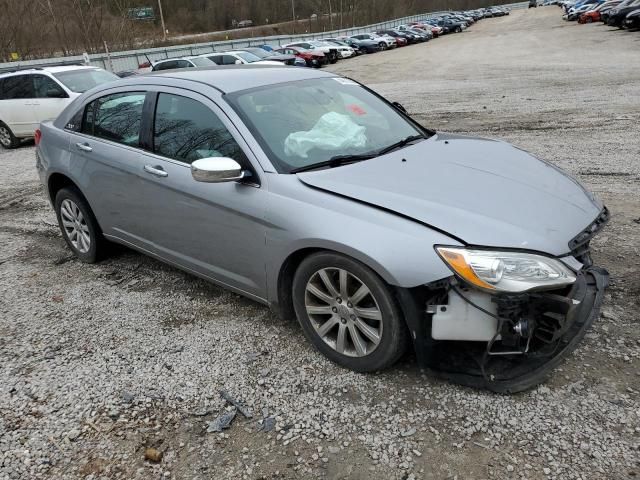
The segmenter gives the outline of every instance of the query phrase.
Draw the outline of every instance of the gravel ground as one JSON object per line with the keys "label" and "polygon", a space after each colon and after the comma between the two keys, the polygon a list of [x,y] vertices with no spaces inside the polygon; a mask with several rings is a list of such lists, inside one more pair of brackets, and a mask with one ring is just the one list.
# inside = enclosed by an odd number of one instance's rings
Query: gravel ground
{"label": "gravel ground", "polygon": [[[620,479],[640,476],[640,333],[640,231],[640,34],[561,21],[558,7],[544,7],[478,23],[465,33],[441,38],[430,43],[342,62],[330,68],[366,83],[404,106],[425,124],[438,129],[505,139],[567,169],[603,198],[614,214],[609,226],[594,243],[596,262],[613,273],[602,316],[579,348],[544,386],[523,394],[503,396],[453,386],[421,373],[410,356],[391,370],[373,375],[360,375],[340,369],[312,351],[296,324],[278,319],[268,309],[128,250],[117,250],[109,260],[90,266],[78,263],[64,245],[51,210],[37,182],[32,145],[0,154],[0,479],[301,478],[406,479],[415,478],[521,478]],[[208,426],[228,407],[218,392],[223,389],[251,409],[252,419],[238,414],[230,428],[221,433],[207,433]]]}

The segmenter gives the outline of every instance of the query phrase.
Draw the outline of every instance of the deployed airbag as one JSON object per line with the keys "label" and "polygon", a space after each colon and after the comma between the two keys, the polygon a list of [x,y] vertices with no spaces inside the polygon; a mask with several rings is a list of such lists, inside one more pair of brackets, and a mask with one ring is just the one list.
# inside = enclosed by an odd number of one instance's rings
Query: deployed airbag
{"label": "deployed airbag", "polygon": [[360,148],[364,147],[367,141],[365,133],[365,127],[358,125],[347,115],[334,112],[323,114],[311,130],[307,131],[300,131],[289,134],[285,140],[285,154],[289,156],[295,156],[306,158],[309,151],[315,148],[323,150],[333,150],[338,151],[351,148]]}

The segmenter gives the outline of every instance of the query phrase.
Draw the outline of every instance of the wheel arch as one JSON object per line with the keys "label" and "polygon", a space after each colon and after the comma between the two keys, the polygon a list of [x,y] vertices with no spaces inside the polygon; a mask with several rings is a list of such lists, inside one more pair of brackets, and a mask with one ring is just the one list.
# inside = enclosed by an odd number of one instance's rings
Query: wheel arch
{"label": "wheel arch", "polygon": [[57,193],[64,188],[70,187],[74,188],[87,204],[91,210],[100,231],[101,232],[103,231],[101,223],[95,214],[95,212],[88,199],[80,187],[78,183],[69,176],[60,172],[52,172],[47,179],[47,190],[51,203],[55,207],[55,201]]}
{"label": "wheel arch", "polygon": [[73,181],[70,177],[64,174],[57,172],[53,172],[55,173],[50,174],[47,180],[47,188],[50,200],[53,205],[57,194],[62,188],[73,187],[81,193],[86,201],[86,196],[82,192],[77,183]]}
{"label": "wheel arch", "polygon": [[309,256],[315,253],[324,252],[332,253],[346,256],[363,264],[374,271],[390,288],[395,289],[393,277],[387,270],[374,260],[361,252],[354,252],[349,247],[342,248],[337,244],[335,245],[322,245],[300,248],[290,253],[281,264],[277,277],[276,302],[272,302],[272,307],[282,318],[295,318],[295,313],[293,307],[292,286],[295,273],[302,261]]}

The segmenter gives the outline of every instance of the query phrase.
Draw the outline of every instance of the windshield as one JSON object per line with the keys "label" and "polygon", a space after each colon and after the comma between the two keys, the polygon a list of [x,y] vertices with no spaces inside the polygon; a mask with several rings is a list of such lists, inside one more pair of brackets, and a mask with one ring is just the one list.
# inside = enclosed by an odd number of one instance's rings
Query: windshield
{"label": "windshield", "polygon": [[252,54],[259,58],[263,59],[269,56],[274,55],[260,48],[256,48],[256,49],[247,50],[247,54],[248,53]]}
{"label": "windshield", "polygon": [[251,63],[262,60],[258,56],[248,52],[235,52],[235,55],[241,58],[248,63]]}
{"label": "windshield", "polygon": [[195,57],[190,59],[191,62],[197,67],[205,67],[217,65],[215,63],[208,58],[204,57]]}
{"label": "windshield", "polygon": [[71,91],[77,93],[82,93],[98,85],[119,79],[119,77],[114,74],[101,69],[81,69],[55,73],[53,75]]}
{"label": "windshield", "polygon": [[267,86],[225,95],[227,100],[250,128],[278,171],[284,173],[333,159],[333,157],[372,154],[412,136],[426,134],[390,105],[352,80],[336,77],[299,81]]}

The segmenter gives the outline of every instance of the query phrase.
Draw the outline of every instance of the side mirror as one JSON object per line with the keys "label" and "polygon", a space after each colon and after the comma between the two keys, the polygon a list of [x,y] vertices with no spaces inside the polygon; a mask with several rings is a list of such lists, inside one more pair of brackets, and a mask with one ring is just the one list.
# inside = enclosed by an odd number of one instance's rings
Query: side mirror
{"label": "side mirror", "polygon": [[45,96],[48,98],[66,98],[69,96],[62,89],[50,88],[45,92]]}
{"label": "side mirror", "polygon": [[398,102],[392,102],[392,105],[398,110],[404,113],[404,114],[408,114],[407,110],[406,109],[403,105]]}
{"label": "side mirror", "polygon": [[241,180],[244,176],[241,165],[231,158],[221,157],[211,157],[194,161],[191,165],[191,170],[192,176],[197,182],[212,183],[221,183]]}
{"label": "side mirror", "polygon": [[237,65],[241,65],[244,63],[240,60],[236,60],[235,63]]}

